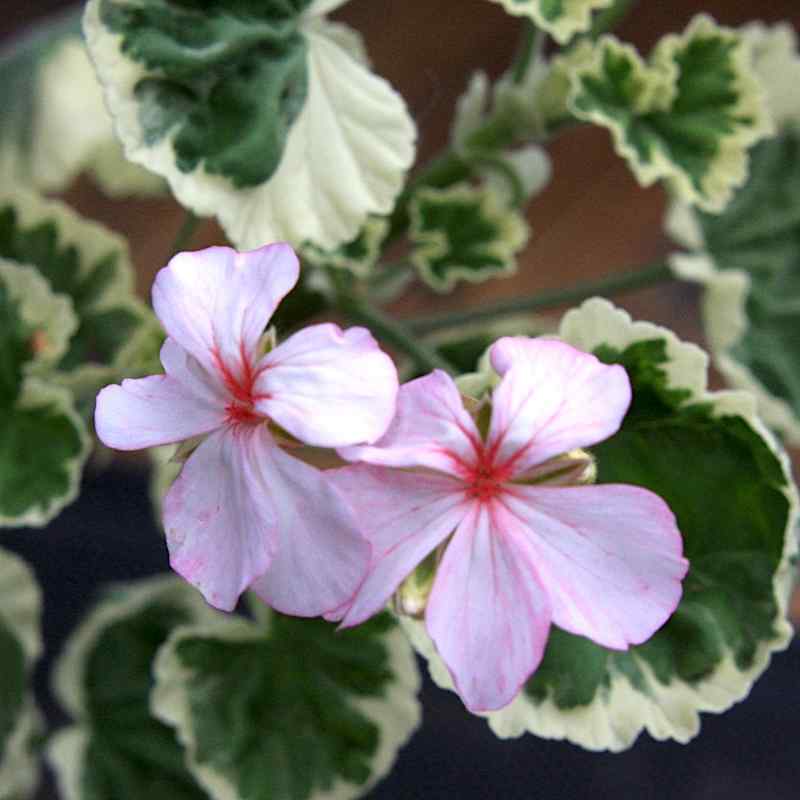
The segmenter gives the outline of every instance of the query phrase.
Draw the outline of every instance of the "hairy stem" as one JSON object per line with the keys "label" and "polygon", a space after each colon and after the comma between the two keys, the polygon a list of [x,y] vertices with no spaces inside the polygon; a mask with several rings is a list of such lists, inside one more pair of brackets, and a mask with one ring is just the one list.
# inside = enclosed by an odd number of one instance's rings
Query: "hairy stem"
{"label": "hairy stem", "polygon": [[612,275],[597,281],[582,283],[570,288],[547,291],[530,296],[500,301],[491,305],[486,305],[479,308],[405,320],[406,327],[415,334],[422,335],[436,330],[479,321],[484,321],[517,313],[536,311],[579,302],[593,296],[608,296],[627,291],[631,291],[664,282],[672,278],[672,272],[666,263],[660,262],[634,271]]}

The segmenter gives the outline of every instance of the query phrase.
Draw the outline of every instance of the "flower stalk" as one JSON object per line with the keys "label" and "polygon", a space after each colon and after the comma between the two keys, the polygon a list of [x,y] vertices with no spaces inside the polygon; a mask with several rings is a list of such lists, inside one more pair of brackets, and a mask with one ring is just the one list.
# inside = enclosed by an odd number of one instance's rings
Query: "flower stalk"
{"label": "flower stalk", "polygon": [[477,322],[487,321],[512,314],[544,310],[568,304],[578,303],[593,296],[608,297],[624,292],[636,290],[659,284],[672,279],[672,273],[667,263],[659,262],[637,270],[608,276],[596,281],[582,283],[570,288],[551,290],[519,298],[513,298],[477,308],[405,320],[405,326],[419,336],[441,329]]}

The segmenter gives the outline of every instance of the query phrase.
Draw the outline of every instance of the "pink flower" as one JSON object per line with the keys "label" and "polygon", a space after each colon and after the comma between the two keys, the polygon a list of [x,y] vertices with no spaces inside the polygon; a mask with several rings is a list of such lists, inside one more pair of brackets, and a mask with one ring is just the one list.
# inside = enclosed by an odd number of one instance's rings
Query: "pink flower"
{"label": "pink flower", "polygon": [[405,578],[439,545],[444,548],[425,610],[426,627],[464,702],[472,712],[498,709],[510,702],[541,661],[552,623],[615,650],[646,641],[675,610],[681,595],[681,581],[688,567],[673,514],[661,499],[645,489],[627,485],[564,485],[564,461],[553,458],[603,440],[617,431],[631,401],[630,385],[623,367],[604,365],[594,357],[553,339],[503,338],[491,348],[491,361],[502,380],[491,396],[491,417],[477,416],[485,435],[464,407],[455,383],[440,370],[401,386],[397,415],[384,437],[374,445],[340,450],[346,459],[368,462],[334,471],[336,484],[349,494],[374,548],[370,572],[349,608],[338,610],[345,626],[356,625],[380,610]]}
{"label": "pink flower", "polygon": [[216,607],[231,611],[242,591],[251,586],[266,603],[283,613],[314,617],[350,600],[366,574],[371,552],[350,509],[324,473],[294,457],[281,446],[295,439],[312,446],[336,447],[374,441],[384,433],[394,413],[397,390],[396,369],[365,329],[322,324],[305,328],[263,355],[262,333],[279,302],[297,282],[299,271],[297,259],[288,244],[273,244],[245,254],[221,247],[176,255],[157,276],[153,288],[153,306],[168,335],[160,353],[165,373],[106,387],[98,396],[95,420],[98,437],[108,446],[127,451],[202,437],[164,500],[164,519],[171,564]]}

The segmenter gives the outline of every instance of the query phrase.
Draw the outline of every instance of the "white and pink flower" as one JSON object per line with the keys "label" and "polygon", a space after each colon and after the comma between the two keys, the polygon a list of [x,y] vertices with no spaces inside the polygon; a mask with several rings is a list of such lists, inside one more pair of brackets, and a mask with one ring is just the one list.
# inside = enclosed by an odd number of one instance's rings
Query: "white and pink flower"
{"label": "white and pink flower", "polygon": [[[681,598],[681,582],[688,568],[674,516],[664,501],[645,489],[628,485],[565,485],[576,474],[560,456],[606,439],[617,431],[632,399],[630,385],[623,367],[604,365],[596,358],[557,340],[502,338],[490,350],[492,365],[502,379],[491,396],[491,416],[468,414],[454,381],[440,370],[401,386],[396,417],[384,436],[373,445],[339,450],[347,460],[364,462],[333,471],[336,483],[353,503],[374,549],[370,573],[350,605],[337,611],[344,627],[359,624],[382,608],[407,576],[438,547],[442,552],[425,611],[426,626],[466,706],[473,711],[497,710],[511,701],[542,659],[551,623],[615,650],[646,641],[670,616]],[[578,456],[578,473],[588,463]]]}
{"label": "white and pink flower", "polygon": [[168,335],[160,354],[165,373],[103,388],[98,397],[95,420],[98,437],[110,447],[127,451],[200,438],[164,501],[164,522],[172,567],[200,590],[211,605],[230,611],[248,586],[279,612],[314,617],[350,601],[366,574],[371,551],[350,508],[325,474],[285,450],[298,442],[325,448],[373,442],[384,433],[393,415],[398,387],[396,369],[366,329],[320,324],[299,331],[266,353],[263,332],[281,299],[294,287],[300,273],[297,258],[287,244],[274,244],[243,254],[222,246],[176,256],[159,272],[153,287],[153,307]]}

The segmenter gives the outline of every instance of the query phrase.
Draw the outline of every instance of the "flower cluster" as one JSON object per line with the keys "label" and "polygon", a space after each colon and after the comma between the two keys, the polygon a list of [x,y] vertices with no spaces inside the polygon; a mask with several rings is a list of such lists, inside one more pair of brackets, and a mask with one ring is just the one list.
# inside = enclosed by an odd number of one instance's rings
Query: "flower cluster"
{"label": "flower cluster", "polygon": [[[631,388],[625,371],[553,339],[501,338],[490,348],[491,364],[501,379],[489,398],[466,402],[450,376],[439,370],[398,387],[396,370],[366,330],[325,324],[308,327],[275,347],[264,331],[275,308],[298,280],[298,264],[289,246],[277,243],[242,255],[224,247],[177,255],[156,277],[152,304],[168,335],[160,355],[166,373],[106,387],[97,398],[96,426],[99,437],[111,447],[128,450],[184,441],[190,454],[164,502],[164,521],[173,568],[200,589],[210,604],[229,611],[245,589],[252,588],[267,604],[284,613],[341,620],[343,626],[357,625],[381,610],[407,577],[429,556],[435,560],[435,576],[419,610],[466,706],[475,712],[496,709],[508,704],[541,661],[551,624],[619,650],[648,639],[676,609],[687,568],[675,519],[665,502],[646,489],[625,485],[586,485],[592,458],[582,450],[616,433],[631,401]],[[350,465],[322,471],[297,457],[304,445],[334,448]]]}

